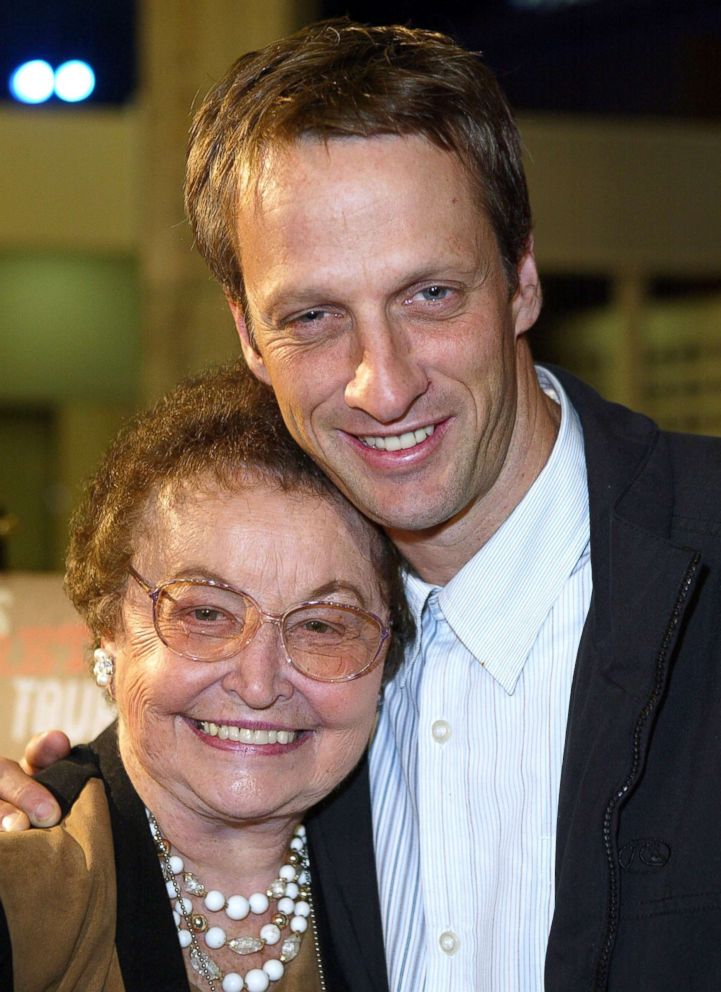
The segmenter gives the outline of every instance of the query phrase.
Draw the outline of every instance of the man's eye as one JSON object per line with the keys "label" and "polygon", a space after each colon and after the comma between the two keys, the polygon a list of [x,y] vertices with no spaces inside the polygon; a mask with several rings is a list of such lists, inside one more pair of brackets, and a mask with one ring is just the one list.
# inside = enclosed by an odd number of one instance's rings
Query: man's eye
{"label": "man's eye", "polygon": [[343,311],[327,307],[317,307],[290,316],[282,321],[282,326],[291,334],[295,333],[300,339],[316,340],[339,333],[347,327],[347,321]]}
{"label": "man's eye", "polygon": [[448,287],[440,285],[433,285],[424,288],[415,293],[413,297],[410,298],[409,302],[419,301],[424,302],[438,302],[447,299],[451,294],[452,290]]}
{"label": "man's eye", "polygon": [[313,308],[292,316],[285,322],[292,325],[309,325],[329,321],[337,321],[342,317],[342,313],[336,310],[328,308]]}
{"label": "man's eye", "polygon": [[328,312],[323,310],[310,310],[293,318],[291,322],[300,323],[312,323],[320,320],[324,317],[328,315]]}

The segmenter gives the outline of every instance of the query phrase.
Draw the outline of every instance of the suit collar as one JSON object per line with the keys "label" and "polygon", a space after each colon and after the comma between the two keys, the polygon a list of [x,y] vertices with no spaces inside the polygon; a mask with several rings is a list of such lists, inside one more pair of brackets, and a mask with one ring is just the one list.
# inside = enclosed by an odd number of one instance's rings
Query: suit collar
{"label": "suit collar", "polygon": [[[618,616],[633,617],[632,627],[641,610],[665,611],[668,597],[663,591],[666,581],[677,588],[693,549],[678,546],[670,540],[673,515],[673,470],[665,437],[649,418],[603,400],[597,393],[563,370],[552,369],[560,379],[581,419],[584,435],[589,501],[593,586],[592,634],[598,645],[607,644],[610,637],[622,644],[630,632],[621,626]],[[629,602],[628,610],[613,612],[617,602]]]}
{"label": "suit collar", "polygon": [[328,987],[337,992],[387,992],[388,984],[382,936],[382,928],[373,843],[367,756],[332,795],[306,817],[312,881],[321,934],[321,949]]}

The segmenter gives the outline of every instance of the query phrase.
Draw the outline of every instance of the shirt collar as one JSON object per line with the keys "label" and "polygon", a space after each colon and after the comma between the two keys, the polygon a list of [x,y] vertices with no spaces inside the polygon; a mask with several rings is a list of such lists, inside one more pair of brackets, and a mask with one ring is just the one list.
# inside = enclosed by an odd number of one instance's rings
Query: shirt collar
{"label": "shirt collar", "polygon": [[561,407],[561,424],[551,455],[535,482],[501,527],[444,588],[434,586],[411,574],[406,577],[406,592],[416,624],[416,641],[407,658],[411,664],[420,651],[421,613],[430,594],[437,589],[440,608],[456,636],[509,695],[513,693],[527,657],[543,623],[559,595],[565,582],[588,554],[589,538],[588,494],[582,429],[578,416],[557,379],[546,369],[536,366],[540,385]]}

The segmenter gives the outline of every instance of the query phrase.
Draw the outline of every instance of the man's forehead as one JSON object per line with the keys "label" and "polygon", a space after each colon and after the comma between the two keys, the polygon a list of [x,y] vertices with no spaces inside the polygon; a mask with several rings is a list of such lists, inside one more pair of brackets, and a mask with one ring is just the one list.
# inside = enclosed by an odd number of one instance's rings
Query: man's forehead
{"label": "man's forehead", "polygon": [[353,291],[360,278],[390,293],[424,278],[464,278],[495,240],[489,218],[457,156],[420,136],[383,135],[366,138],[307,138],[278,149],[276,159],[269,159],[264,182],[240,202],[235,225],[236,248],[243,267],[246,291],[255,298],[262,283],[265,308],[279,297],[291,296],[294,304],[304,304],[307,296],[341,296]]}
{"label": "man's forehead", "polygon": [[[403,146],[412,150],[411,154],[421,160],[429,152],[439,153],[452,159],[460,166],[459,181],[473,183],[473,176],[467,165],[455,151],[442,147],[422,133],[375,133],[367,135],[323,134],[308,132],[292,138],[279,138],[266,144],[251,157],[238,163],[238,206],[250,205],[256,209],[261,208],[269,193],[281,191],[288,182],[295,186],[305,177],[317,179],[324,170],[323,166],[335,158],[333,152],[341,146],[347,160],[366,158],[370,150]],[[394,166],[389,162],[385,168],[392,172]],[[378,166],[381,170],[384,166],[380,160]]]}

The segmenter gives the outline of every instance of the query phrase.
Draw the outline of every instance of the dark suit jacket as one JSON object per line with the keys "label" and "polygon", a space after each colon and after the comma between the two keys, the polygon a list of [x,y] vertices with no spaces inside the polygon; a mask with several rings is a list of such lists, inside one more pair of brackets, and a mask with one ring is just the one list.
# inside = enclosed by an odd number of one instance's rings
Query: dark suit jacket
{"label": "dark suit jacket", "polygon": [[332,935],[332,945],[323,943],[322,955],[330,992],[389,992],[384,952],[372,830],[367,759],[365,757],[356,770],[335,793],[305,818],[317,917],[320,933]]}

